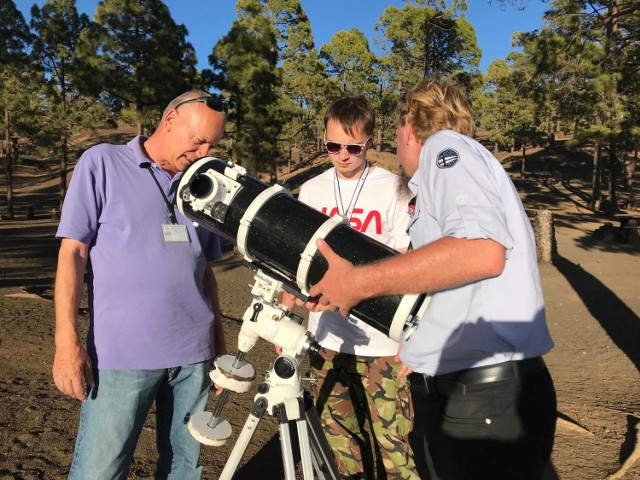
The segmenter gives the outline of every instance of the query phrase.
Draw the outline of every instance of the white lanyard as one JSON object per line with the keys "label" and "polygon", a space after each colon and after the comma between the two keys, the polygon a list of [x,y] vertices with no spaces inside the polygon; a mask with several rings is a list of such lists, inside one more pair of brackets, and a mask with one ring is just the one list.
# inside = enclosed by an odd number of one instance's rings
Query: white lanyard
{"label": "white lanyard", "polygon": [[[363,187],[369,171],[370,165],[368,161],[366,161],[365,168],[359,179],[354,192],[351,198],[346,214],[347,219],[350,220],[358,198]],[[334,171],[334,193],[339,215],[345,215],[340,188],[338,177],[335,168]]]}

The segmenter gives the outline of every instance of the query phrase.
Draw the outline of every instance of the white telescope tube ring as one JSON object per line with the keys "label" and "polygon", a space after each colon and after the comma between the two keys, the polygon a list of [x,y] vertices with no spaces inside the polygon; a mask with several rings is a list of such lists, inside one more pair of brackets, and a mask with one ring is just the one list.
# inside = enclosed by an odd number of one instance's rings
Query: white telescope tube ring
{"label": "white telescope tube ring", "polygon": [[342,224],[349,224],[347,217],[340,215],[336,215],[326,220],[316,231],[308,242],[304,250],[301,254],[301,259],[298,265],[296,278],[296,282],[302,293],[308,296],[308,292],[306,288],[308,273],[314,256],[318,249],[316,243],[316,239],[324,239],[333,229]]}
{"label": "white telescope tube ring", "polygon": [[248,252],[248,248],[247,243],[248,239],[248,235],[253,219],[262,207],[268,200],[277,195],[286,195],[292,197],[291,192],[279,184],[276,184],[271,187],[264,190],[253,200],[243,215],[239,223],[236,240],[238,249],[247,261],[252,262],[258,259],[251,256]]}
{"label": "white telescope tube ring", "polygon": [[[389,330],[389,338],[397,342],[404,342],[411,334],[417,326],[415,321],[411,328],[405,330],[408,321],[416,301],[421,296],[418,294],[407,294],[403,296],[393,318]],[[421,318],[429,303],[432,295],[426,295],[415,315],[418,319]]]}

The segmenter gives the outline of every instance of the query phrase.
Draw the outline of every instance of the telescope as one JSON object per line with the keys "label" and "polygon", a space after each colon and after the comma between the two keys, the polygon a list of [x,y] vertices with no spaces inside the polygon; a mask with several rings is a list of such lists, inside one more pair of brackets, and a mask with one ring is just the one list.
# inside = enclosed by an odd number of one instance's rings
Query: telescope
{"label": "telescope", "polygon": [[[379,261],[398,254],[395,250],[351,228],[346,217],[338,215],[330,217],[297,200],[289,190],[278,184],[271,186],[248,174],[242,166],[211,157],[204,157],[194,162],[184,171],[177,188],[176,203],[181,213],[195,223],[215,232],[222,238],[235,245],[245,261],[283,284],[285,290],[305,301],[309,298],[309,289],[322,278],[329,265],[317,249],[316,240],[322,238],[340,256],[356,265]],[[426,294],[409,294],[374,298],[363,301],[350,310],[352,315],[398,342],[404,342],[415,329],[431,297]]]}
{"label": "telescope", "polygon": [[[285,478],[291,480],[296,478],[288,422],[296,421],[301,459],[305,480],[314,470],[320,480],[338,480],[339,474],[331,449],[323,434],[314,409],[306,405],[300,366],[301,356],[318,351],[320,347],[303,325],[303,319],[288,311],[279,301],[284,290],[306,301],[309,297],[309,290],[327,272],[328,264],[317,248],[316,239],[324,239],[335,252],[356,265],[378,261],[399,253],[352,228],[345,216],[330,217],[300,202],[282,185],[269,186],[251,175],[241,166],[212,157],[204,157],[191,164],[184,172],[178,184],[176,195],[176,205],[184,216],[210,230],[237,247],[248,267],[257,271],[252,288],[252,302],[245,312],[238,338],[238,351],[235,357],[224,355],[214,360],[215,367],[210,373],[211,380],[223,390],[212,412],[197,412],[189,418],[188,427],[192,436],[202,443],[213,446],[223,445],[231,435],[231,425],[220,416],[230,391],[242,393],[247,391],[255,377],[254,367],[243,359],[260,337],[279,346],[282,352],[268,370],[264,382],[259,387],[246,422],[220,476],[220,480],[231,480],[264,412],[278,416]],[[430,297],[423,294],[380,297],[364,301],[352,308],[351,314],[398,342],[406,340],[416,327]]]}

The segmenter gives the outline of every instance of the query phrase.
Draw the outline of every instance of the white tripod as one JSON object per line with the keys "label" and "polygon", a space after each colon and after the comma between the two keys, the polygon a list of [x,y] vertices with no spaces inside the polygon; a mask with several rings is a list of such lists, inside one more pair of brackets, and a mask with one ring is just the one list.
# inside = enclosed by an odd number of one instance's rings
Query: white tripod
{"label": "white tripod", "polygon": [[336,480],[340,478],[336,465],[313,408],[305,409],[305,392],[301,385],[300,359],[308,352],[318,348],[312,337],[278,300],[284,288],[281,282],[258,270],[252,290],[253,300],[243,317],[243,322],[238,339],[239,351],[235,358],[227,354],[215,360],[216,368],[210,374],[213,381],[225,389],[218,400],[213,412],[200,412],[192,416],[188,426],[192,435],[203,444],[218,446],[224,444],[231,434],[231,428],[228,422],[219,416],[230,391],[246,392],[255,376],[252,366],[244,361],[244,356],[255,344],[258,338],[263,338],[281,347],[282,353],[268,369],[264,382],[259,386],[249,415],[220,476],[220,480],[231,480],[260,421],[265,412],[278,417],[284,470],[286,480],[295,480],[295,466],[289,421],[295,421],[304,480],[313,480],[315,471],[318,480]]}
{"label": "white tripod", "polygon": [[221,475],[220,479],[231,479],[264,413],[279,417],[280,438],[285,478],[293,480],[296,476],[291,434],[289,422],[295,421],[303,474],[305,480],[314,479],[313,472],[321,479],[338,479],[339,475],[335,466],[333,458],[328,446],[322,444],[325,440],[319,425],[309,420],[306,414],[314,414],[315,410],[305,412],[304,392],[300,385],[300,376],[297,361],[291,357],[280,355],[268,371],[264,383],[260,385],[252,408]]}

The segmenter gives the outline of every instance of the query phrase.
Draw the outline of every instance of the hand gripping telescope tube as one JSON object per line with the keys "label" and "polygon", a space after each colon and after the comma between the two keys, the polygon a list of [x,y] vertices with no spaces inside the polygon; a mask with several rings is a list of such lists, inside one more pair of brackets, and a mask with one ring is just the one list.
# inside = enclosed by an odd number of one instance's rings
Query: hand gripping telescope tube
{"label": "hand gripping telescope tube", "polygon": [[[306,299],[310,288],[321,279],[329,266],[317,249],[315,240],[322,237],[336,253],[356,265],[370,263],[398,254],[396,251],[351,228],[346,218],[339,216],[330,217],[300,202],[285,188],[279,185],[270,186],[249,175],[243,167],[212,157],[204,157],[191,164],[184,172],[179,183],[176,198],[177,207],[183,215],[236,245],[245,260],[283,282],[293,294]],[[400,296],[387,296],[365,300],[352,308],[351,314],[396,341],[405,341],[416,327],[422,313],[427,306],[430,296],[425,294]]]}

